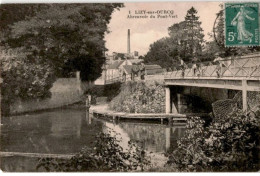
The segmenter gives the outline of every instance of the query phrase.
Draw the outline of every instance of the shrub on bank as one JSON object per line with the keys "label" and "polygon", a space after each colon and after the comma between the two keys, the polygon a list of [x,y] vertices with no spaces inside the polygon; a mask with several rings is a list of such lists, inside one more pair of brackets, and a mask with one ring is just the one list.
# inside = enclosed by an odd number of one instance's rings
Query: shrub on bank
{"label": "shrub on bank", "polygon": [[70,172],[83,171],[148,171],[152,172],[156,171],[160,171],[164,172],[169,171],[175,172],[200,171],[207,172],[212,171],[216,172],[227,171],[259,171],[259,146],[260,128],[259,123],[260,109],[254,113],[246,114],[236,108],[231,114],[226,117],[220,118],[215,118],[209,126],[205,128],[204,121],[197,117],[193,117],[187,121],[187,129],[183,138],[178,141],[178,146],[176,150],[168,155],[168,161],[166,167],[153,167],[145,150],[130,142],[128,148],[124,149],[120,146],[118,138],[114,137],[109,134],[102,133],[98,134],[93,148],[86,148],[70,159],[66,160],[45,158],[40,160],[38,167],[42,167],[48,171],[66,171]]}
{"label": "shrub on bank", "polygon": [[84,148],[77,154],[70,159],[58,159],[44,158],[40,159],[36,169],[42,168],[48,171],[55,172],[82,172],[86,171],[91,172],[96,171],[94,172],[100,171],[104,172],[109,171],[144,171],[150,165],[150,161],[148,158],[146,153],[143,148],[141,148],[131,141],[128,142],[128,149],[123,149],[119,144],[120,140],[119,140],[117,135],[115,136],[111,135],[111,131],[108,133],[100,133],[96,136],[95,144],[93,148]]}
{"label": "shrub on bank", "polygon": [[180,171],[232,171],[257,171],[260,169],[259,156],[259,150],[260,128],[259,121],[260,115],[259,110],[254,113],[246,114],[235,108],[234,111],[226,117],[219,118],[215,118],[208,127],[204,128],[204,121],[197,117],[189,119],[187,125],[187,129],[183,138],[178,141],[178,147],[174,152],[170,154],[168,162],[168,167],[171,167]]}
{"label": "shrub on bank", "polygon": [[111,109],[115,111],[121,112],[136,113],[160,113],[165,112],[165,91],[163,86],[157,82],[153,81],[154,82],[126,82],[121,88],[121,92],[110,102],[109,107]]}

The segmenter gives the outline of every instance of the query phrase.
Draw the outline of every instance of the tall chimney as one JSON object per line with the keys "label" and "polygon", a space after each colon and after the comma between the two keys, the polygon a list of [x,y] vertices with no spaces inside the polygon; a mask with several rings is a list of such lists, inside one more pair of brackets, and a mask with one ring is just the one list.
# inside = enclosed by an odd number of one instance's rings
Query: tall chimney
{"label": "tall chimney", "polygon": [[127,52],[130,56],[130,29],[128,29],[128,33],[127,44]]}

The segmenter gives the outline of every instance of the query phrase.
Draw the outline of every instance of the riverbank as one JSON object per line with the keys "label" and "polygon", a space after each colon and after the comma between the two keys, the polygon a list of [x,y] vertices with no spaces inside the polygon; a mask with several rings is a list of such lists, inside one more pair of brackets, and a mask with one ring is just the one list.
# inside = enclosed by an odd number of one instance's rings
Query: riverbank
{"label": "riverbank", "polygon": [[[55,109],[38,113],[16,116],[11,116],[8,121],[1,128],[1,136],[2,142],[0,156],[2,157],[1,169],[4,171],[31,171],[36,172],[36,166],[38,162],[38,157],[62,158],[63,159],[69,158],[79,152],[85,146],[93,149],[93,143],[99,138],[96,138],[97,134],[102,133],[110,134],[107,131],[112,130],[118,133],[119,137],[122,141],[120,144],[124,149],[128,144],[128,140],[136,141],[137,145],[143,148],[147,151],[147,155],[150,159],[154,168],[160,168],[168,161],[164,154],[171,145],[174,149],[179,132],[183,133],[183,128],[171,127],[164,125],[159,125],[151,123],[130,123],[122,121],[118,124],[104,120],[92,119],[90,122],[86,113],[86,107],[82,102],[60,109]],[[99,104],[97,105],[91,107],[96,108],[106,109],[107,104]],[[170,132],[170,135],[165,133],[165,131]]]}
{"label": "riverbank", "polygon": [[134,113],[120,112],[114,111],[109,109],[109,105],[107,104],[101,104],[97,105],[92,105],[89,110],[90,113],[98,117],[98,116],[102,116],[108,118],[108,119],[119,120],[125,119],[140,120],[160,120],[162,124],[166,119],[167,122],[178,121],[185,121],[188,119],[187,118],[195,116],[205,116],[209,114],[205,113],[194,113],[180,114],[176,114],[156,113]]}
{"label": "riverbank", "polygon": [[135,113],[165,113],[165,90],[163,84],[156,81],[139,81],[133,82],[135,81],[129,81],[122,85],[120,89],[120,93],[116,96],[112,100],[109,104],[109,108],[114,111],[120,112]]}

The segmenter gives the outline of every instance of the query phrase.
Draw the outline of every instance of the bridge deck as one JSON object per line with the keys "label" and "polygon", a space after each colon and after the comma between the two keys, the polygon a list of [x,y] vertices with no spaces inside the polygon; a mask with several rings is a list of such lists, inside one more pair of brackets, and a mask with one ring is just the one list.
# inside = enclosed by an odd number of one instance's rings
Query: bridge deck
{"label": "bridge deck", "polygon": [[[218,88],[239,90],[256,91],[260,91],[260,54],[256,54],[254,55],[244,56],[240,58],[230,60],[219,60],[215,62],[209,62],[197,63],[197,67],[194,68],[190,65],[185,65],[185,67],[171,72],[166,72],[164,77],[165,85],[169,85],[192,86],[201,87]],[[245,84],[242,83],[245,82]]]}

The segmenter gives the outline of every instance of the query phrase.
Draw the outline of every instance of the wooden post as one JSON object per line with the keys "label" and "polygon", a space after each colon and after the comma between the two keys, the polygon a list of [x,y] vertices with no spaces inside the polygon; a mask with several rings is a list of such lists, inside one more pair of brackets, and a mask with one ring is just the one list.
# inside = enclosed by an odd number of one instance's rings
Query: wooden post
{"label": "wooden post", "polygon": [[243,107],[243,111],[247,111],[247,80],[243,79],[242,82],[242,97]]}
{"label": "wooden post", "polygon": [[170,98],[171,100],[170,95],[170,88],[169,87],[165,87],[166,94],[165,95],[166,103],[165,101],[166,114],[172,113],[171,112],[171,105]]}

